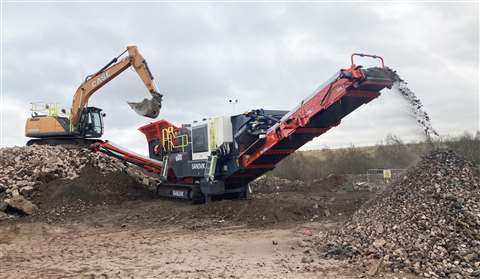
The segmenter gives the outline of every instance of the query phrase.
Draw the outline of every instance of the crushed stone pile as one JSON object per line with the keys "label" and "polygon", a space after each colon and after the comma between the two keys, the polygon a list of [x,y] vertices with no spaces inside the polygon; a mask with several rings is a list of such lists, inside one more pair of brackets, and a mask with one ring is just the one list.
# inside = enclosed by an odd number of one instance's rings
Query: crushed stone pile
{"label": "crushed stone pile", "polygon": [[44,185],[54,181],[63,179],[68,180],[78,179],[85,167],[90,167],[99,171],[101,175],[116,173],[124,171],[141,183],[147,185],[151,183],[151,179],[138,170],[129,168],[120,161],[114,158],[109,157],[101,153],[94,153],[86,148],[72,148],[61,146],[37,145],[32,146],[3,148],[0,149],[0,203],[4,202],[8,205],[27,214],[32,214],[35,210],[35,205],[31,204],[28,200],[36,191],[40,191]]}
{"label": "crushed stone pile", "polygon": [[304,181],[296,180],[292,181],[292,180],[272,176],[262,175],[250,183],[249,185],[251,189],[254,193],[272,193],[284,191],[293,191],[300,187],[304,187],[305,185]]}
{"label": "crushed stone pile", "polygon": [[318,179],[314,179],[311,181],[307,182],[300,180],[291,180],[269,175],[263,175],[250,183],[249,185],[253,193],[263,193],[263,194],[283,192],[335,192],[344,190],[345,184],[347,183],[346,176],[330,175],[324,178]]}
{"label": "crushed stone pile", "polygon": [[339,229],[324,236],[315,244],[321,255],[331,258],[346,258],[367,266],[369,275],[373,275],[380,270],[413,272],[421,276],[435,278],[467,278],[480,276],[480,181],[478,173],[473,164],[459,157],[451,151],[437,150],[427,155],[401,179],[394,183],[390,189],[366,204],[359,210]]}

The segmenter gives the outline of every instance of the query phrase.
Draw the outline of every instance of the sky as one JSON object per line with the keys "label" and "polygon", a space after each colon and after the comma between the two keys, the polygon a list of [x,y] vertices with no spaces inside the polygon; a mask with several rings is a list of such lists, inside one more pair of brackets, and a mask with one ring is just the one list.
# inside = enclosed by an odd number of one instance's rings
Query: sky
{"label": "sky", "polygon": [[[464,3],[387,3],[284,2],[268,3],[154,3],[150,2],[98,3],[59,3],[9,2],[2,5],[2,80],[0,104],[1,146],[24,145],[28,139],[24,137],[25,120],[30,116],[30,102],[54,102],[69,110],[74,92],[87,75],[95,72],[130,45],[136,45],[148,62],[164,100],[159,119],[166,119],[178,125],[209,117],[245,112],[257,108],[290,110],[340,69],[350,67],[350,54],[356,51],[384,56],[386,65],[396,70],[423,102],[435,128],[443,137],[479,131],[479,2]],[[407,141],[420,140],[423,131],[415,124],[406,102],[393,90],[383,90],[381,96],[344,118],[341,124],[306,145],[304,149],[377,144],[391,133]],[[126,101],[139,101],[150,95],[132,68],[127,70],[93,95],[90,105],[102,108],[106,115],[104,138],[142,154],[147,154],[146,140],[137,128],[153,120],[138,116],[127,105]],[[374,62],[364,59],[357,64],[372,66]],[[239,99],[235,108],[228,103],[228,99]]]}

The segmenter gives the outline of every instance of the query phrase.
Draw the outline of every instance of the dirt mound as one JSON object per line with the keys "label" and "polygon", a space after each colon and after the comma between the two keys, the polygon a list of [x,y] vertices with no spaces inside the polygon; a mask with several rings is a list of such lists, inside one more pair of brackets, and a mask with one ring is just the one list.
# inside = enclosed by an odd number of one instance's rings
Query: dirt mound
{"label": "dirt mound", "polygon": [[281,178],[274,176],[265,175],[258,178],[249,185],[254,193],[267,193],[290,192],[306,192],[327,193],[342,190],[346,182],[346,178],[342,176],[333,175],[320,179],[316,179],[310,182],[306,182],[299,180],[292,180]]}
{"label": "dirt mound", "polygon": [[[43,191],[62,190],[74,197],[82,193],[77,186],[81,184],[99,186],[93,179],[100,178],[100,181],[106,181],[101,179],[102,175],[109,175],[113,183],[117,182],[116,173],[129,181],[133,180],[122,173],[125,171],[136,180],[147,185],[155,182],[138,170],[128,167],[118,160],[107,156],[101,153],[94,153],[85,148],[75,148],[63,146],[34,145],[23,147],[0,148],[0,203],[3,199],[7,201],[14,196],[42,202],[48,201],[37,200],[37,196],[48,197],[51,193],[42,193]],[[54,199],[51,206],[57,206]],[[21,207],[14,210],[25,211]],[[95,177],[90,180],[90,176]],[[115,183],[121,185],[122,183]]]}
{"label": "dirt mound", "polygon": [[291,180],[268,175],[263,175],[250,183],[249,185],[251,189],[254,193],[270,193],[290,191],[296,191],[301,188],[305,187],[305,182],[298,180],[293,181]]}
{"label": "dirt mound", "polygon": [[59,206],[73,206],[79,202],[91,205],[110,204],[118,204],[127,200],[151,197],[151,192],[146,189],[144,185],[140,184],[133,178],[125,173],[112,173],[104,174],[98,169],[91,167],[85,167],[78,178],[71,180],[64,179],[52,181],[39,187],[39,192],[31,199],[43,209],[55,208]]}
{"label": "dirt mound", "polygon": [[309,183],[297,180],[293,181],[270,176],[266,176],[256,180],[251,186],[253,193],[249,200],[227,200],[215,202],[202,206],[196,209],[193,216],[197,218],[210,218],[221,222],[244,223],[257,227],[279,224],[286,224],[316,221],[327,218],[343,218],[350,215],[366,201],[371,198],[373,194],[366,191],[336,193],[343,188],[341,184],[346,181],[339,177],[331,177]]}
{"label": "dirt mound", "polygon": [[362,207],[342,228],[320,239],[317,245],[323,256],[330,257],[350,258],[356,261],[370,266],[373,273],[382,268],[392,271],[405,270],[428,277],[439,277],[462,278],[480,275],[480,179],[473,165],[450,151],[439,150],[431,153],[423,158],[419,164],[408,172],[404,178],[394,184],[390,190]]}
{"label": "dirt mound", "polygon": [[137,182],[134,178],[123,172],[103,174],[100,170],[92,167],[87,167],[82,170],[79,177],[72,180],[64,179],[54,180],[48,183],[41,185],[38,190],[28,197],[31,200],[39,207],[39,212],[34,216],[34,220],[63,221],[76,215],[80,215],[91,209],[107,208],[113,205],[117,205],[130,200],[147,200],[152,198],[153,194],[144,185]]}
{"label": "dirt mound", "polygon": [[338,194],[334,193],[342,188],[342,183],[346,182],[340,177],[331,177],[309,183],[298,180],[293,181],[272,176],[262,176],[250,185],[253,193],[248,200],[227,200],[214,202],[201,206],[195,211],[192,217],[202,219],[213,219],[221,222],[244,223],[256,227],[277,224],[285,224],[314,221],[327,217],[328,218],[349,215],[355,211],[361,204],[371,197],[371,193],[361,192]]}
{"label": "dirt mound", "polygon": [[301,202],[290,200],[273,199],[260,196],[256,196],[249,200],[240,200],[232,201],[226,200],[211,203],[201,207],[195,212],[194,217],[201,218],[208,218],[215,219],[221,222],[226,221],[236,223],[245,223],[256,227],[277,224],[286,224],[290,223],[312,221],[324,216],[324,209],[314,202],[307,200]]}

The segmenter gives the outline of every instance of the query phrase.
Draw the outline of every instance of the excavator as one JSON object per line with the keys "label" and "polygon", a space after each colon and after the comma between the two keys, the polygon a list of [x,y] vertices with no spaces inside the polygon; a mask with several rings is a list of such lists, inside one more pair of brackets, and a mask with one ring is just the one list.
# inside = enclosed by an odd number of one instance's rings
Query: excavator
{"label": "excavator", "polygon": [[[72,104],[68,118],[65,110],[60,110],[57,104],[32,104],[32,113],[31,117],[27,119],[25,129],[25,136],[33,139],[27,141],[27,145],[38,144],[49,144],[53,145],[62,144],[87,145],[97,142],[99,138],[103,135],[103,118],[105,115],[99,107],[88,106],[88,101],[92,95],[110,81],[130,67],[134,68],[136,72],[147,88],[152,96],[151,100],[146,98],[140,102],[128,102],[129,106],[138,114],[145,117],[154,118],[158,117],[162,102],[162,95],[158,91],[147,63],[136,46],[128,46],[127,49],[94,74],[88,75],[76,91],[73,97]],[[125,53],[128,53],[127,57],[121,58]]]}

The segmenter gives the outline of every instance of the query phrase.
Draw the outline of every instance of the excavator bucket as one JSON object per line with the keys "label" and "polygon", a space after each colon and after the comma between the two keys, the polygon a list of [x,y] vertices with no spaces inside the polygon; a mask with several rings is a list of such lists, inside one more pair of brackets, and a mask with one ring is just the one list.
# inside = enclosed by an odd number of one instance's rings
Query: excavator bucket
{"label": "excavator bucket", "polygon": [[145,98],[143,101],[139,102],[128,102],[129,105],[136,113],[145,117],[154,118],[156,118],[159,114],[162,104],[162,95],[157,93],[158,94],[152,94],[152,98],[150,99]]}

